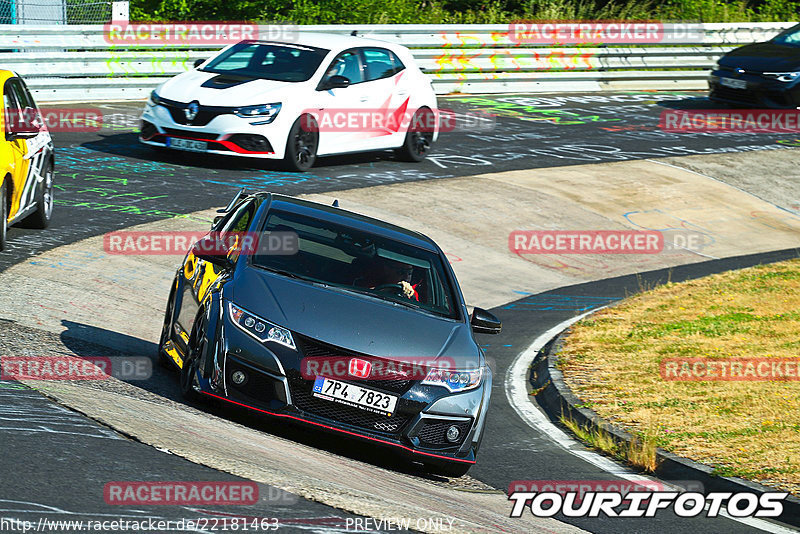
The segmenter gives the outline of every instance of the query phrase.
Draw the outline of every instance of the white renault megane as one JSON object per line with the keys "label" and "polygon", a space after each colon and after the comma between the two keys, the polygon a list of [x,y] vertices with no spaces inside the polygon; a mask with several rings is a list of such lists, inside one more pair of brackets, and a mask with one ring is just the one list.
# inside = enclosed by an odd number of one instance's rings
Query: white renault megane
{"label": "white renault megane", "polygon": [[399,158],[409,161],[421,161],[427,155],[439,132],[437,101],[430,81],[417,67],[408,49],[396,44],[354,36],[299,33],[296,42],[245,40],[224,49],[208,60],[198,60],[193,70],[171,78],[152,92],[143,111],[140,136],[141,142],[156,147],[208,153],[283,160],[289,169],[302,171],[311,168],[317,156],[376,150],[394,149]]}

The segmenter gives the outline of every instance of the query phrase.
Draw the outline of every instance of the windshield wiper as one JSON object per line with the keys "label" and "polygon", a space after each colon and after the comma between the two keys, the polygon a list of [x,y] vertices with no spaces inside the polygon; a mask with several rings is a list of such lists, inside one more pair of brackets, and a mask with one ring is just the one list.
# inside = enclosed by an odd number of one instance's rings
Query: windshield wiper
{"label": "windshield wiper", "polygon": [[315,280],[287,270],[274,268],[261,265],[256,266],[260,268],[272,273],[288,277],[290,278],[299,279],[312,282],[317,283]]}
{"label": "windshield wiper", "polygon": [[427,309],[411,300],[397,300],[383,297],[378,293],[365,289],[356,288],[351,286],[343,287],[345,286],[330,286],[330,287],[360,294],[372,297],[381,301],[400,305],[424,312],[429,314],[438,316],[438,314]]}

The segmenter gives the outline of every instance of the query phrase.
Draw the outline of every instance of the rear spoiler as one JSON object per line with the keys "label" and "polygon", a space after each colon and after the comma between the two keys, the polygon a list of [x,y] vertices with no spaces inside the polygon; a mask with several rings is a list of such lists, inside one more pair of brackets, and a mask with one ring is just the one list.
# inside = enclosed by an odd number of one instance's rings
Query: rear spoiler
{"label": "rear spoiler", "polygon": [[232,199],[226,207],[221,209],[217,209],[217,213],[222,213],[222,214],[230,212],[239,203],[241,199],[247,197],[246,190],[243,186]]}

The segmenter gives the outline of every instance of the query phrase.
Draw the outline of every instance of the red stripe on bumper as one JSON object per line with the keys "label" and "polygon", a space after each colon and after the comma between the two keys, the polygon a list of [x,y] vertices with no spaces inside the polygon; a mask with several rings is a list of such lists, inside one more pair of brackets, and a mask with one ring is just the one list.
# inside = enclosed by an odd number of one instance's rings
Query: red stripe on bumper
{"label": "red stripe on bumper", "polygon": [[273,416],[287,418],[310,424],[338,432],[381,443],[401,448],[415,454],[423,455],[446,460],[464,463],[475,464],[476,461],[466,460],[419,451],[403,445],[361,434],[304,419],[299,417],[286,414],[281,414],[272,412],[244,404],[227,398],[203,391],[202,393],[208,396],[215,398],[237,405]]}

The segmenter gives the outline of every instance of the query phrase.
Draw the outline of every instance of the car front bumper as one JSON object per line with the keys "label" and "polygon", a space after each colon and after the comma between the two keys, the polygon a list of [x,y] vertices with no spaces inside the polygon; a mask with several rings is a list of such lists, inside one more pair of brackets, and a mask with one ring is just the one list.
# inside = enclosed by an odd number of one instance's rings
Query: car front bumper
{"label": "car front bumper", "polygon": [[263,124],[263,119],[240,117],[232,113],[219,113],[210,118],[200,116],[197,125],[181,118],[182,109],[175,106],[154,105],[147,103],[142,114],[139,141],[150,146],[173,148],[167,146],[167,138],[174,138],[205,142],[208,148],[203,153],[270,159],[283,159],[286,141],[291,124],[285,124],[285,119],[279,114],[270,124]]}
{"label": "car front bumper", "polygon": [[[709,97],[713,100],[741,106],[782,109],[793,109],[800,108],[800,81],[790,82],[783,82],[767,79],[754,73],[746,73],[740,76],[733,76],[730,71],[722,70],[714,70],[709,77],[709,86],[710,92]],[[746,83],[746,88],[734,88],[723,85],[725,79],[731,79]]]}
{"label": "car front bumper", "polygon": [[[353,438],[390,447],[414,460],[426,463],[475,463],[482,436],[491,393],[492,373],[486,366],[481,386],[465,392],[451,393],[445,387],[422,385],[418,381],[406,380],[407,384],[386,380],[357,382],[359,386],[399,396],[397,408],[391,416],[377,414],[312,396],[313,380],[306,380],[300,373],[300,362],[313,340],[297,336],[298,351],[273,344],[262,344],[231,324],[226,315],[222,328],[221,342],[210,381],[204,381],[203,394],[273,417],[283,418]],[[447,439],[446,434],[451,425],[459,428],[459,439],[454,443]],[[248,378],[237,387],[231,377],[235,371],[243,371]]]}

